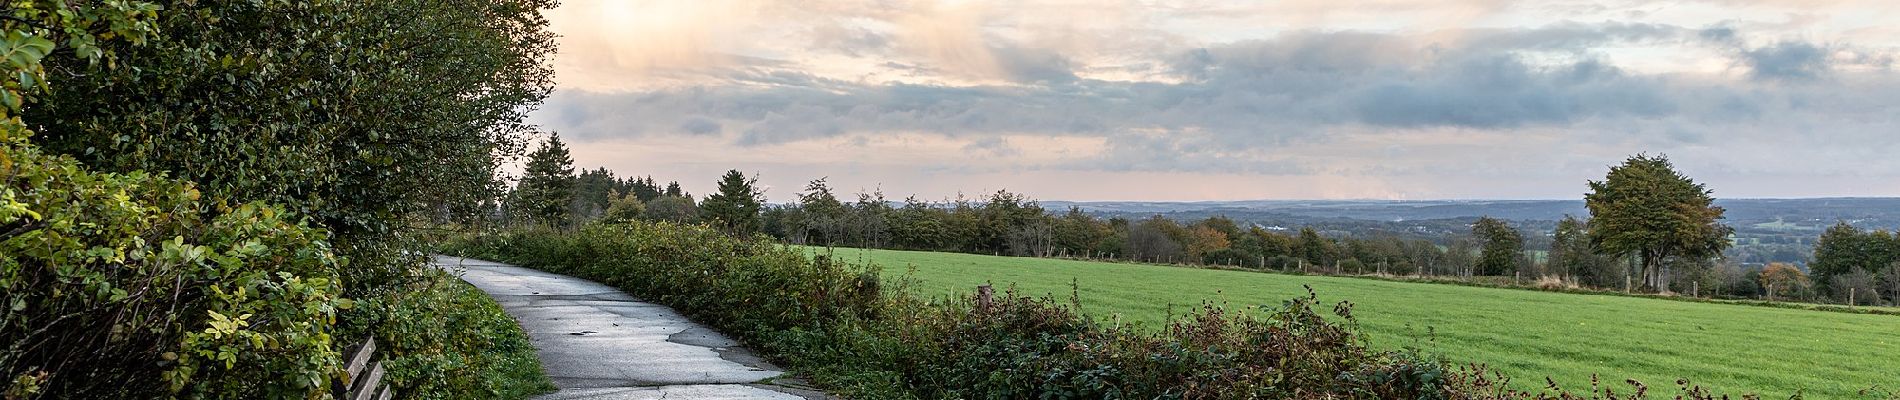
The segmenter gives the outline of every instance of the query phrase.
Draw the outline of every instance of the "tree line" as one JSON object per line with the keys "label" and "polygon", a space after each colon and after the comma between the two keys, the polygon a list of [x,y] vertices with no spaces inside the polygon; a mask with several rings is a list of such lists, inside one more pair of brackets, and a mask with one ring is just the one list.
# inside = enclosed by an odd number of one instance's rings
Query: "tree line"
{"label": "tree line", "polygon": [[[1545,251],[1528,251],[1526,233],[1509,221],[1483,216],[1470,221],[1468,233],[1432,239],[1404,238],[1388,234],[1361,235],[1304,227],[1293,229],[1241,223],[1221,215],[1183,222],[1156,215],[1146,218],[1100,217],[1078,208],[1049,209],[1025,195],[1003,190],[981,196],[930,201],[911,196],[894,201],[878,190],[842,194],[822,178],[810,181],[790,202],[766,204],[754,178],[732,169],[720,177],[717,192],[697,201],[672,181],[663,189],[650,178],[618,178],[603,168],[572,174],[571,161],[557,136],[531,156],[527,175],[508,198],[515,220],[573,226],[587,221],[640,219],[708,223],[737,236],[764,235],[791,244],[1168,263],[1333,274],[1372,274],[1469,279],[1550,287],[1684,294],[1701,297],[1761,298],[1874,304],[1900,302],[1900,238],[1886,232],[1862,232],[1844,224],[1828,231],[1817,248],[1812,274],[1785,262],[1750,267],[1724,257],[1733,229],[1721,223],[1723,213],[1705,186],[1683,175],[1664,156],[1636,155],[1611,168],[1602,181],[1588,181],[1587,216],[1567,216],[1546,234],[1551,246]],[[536,191],[569,191],[566,198],[539,197]]]}

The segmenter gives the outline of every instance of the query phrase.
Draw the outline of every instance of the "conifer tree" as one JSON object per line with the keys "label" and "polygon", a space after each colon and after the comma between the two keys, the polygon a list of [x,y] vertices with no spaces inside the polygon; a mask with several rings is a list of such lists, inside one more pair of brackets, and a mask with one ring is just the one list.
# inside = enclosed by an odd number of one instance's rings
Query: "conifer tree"
{"label": "conifer tree", "polygon": [[557,134],[553,134],[546,142],[530,155],[524,173],[511,199],[511,211],[518,221],[522,222],[560,226],[567,224],[570,219],[570,206],[574,190],[574,176],[571,155]]}
{"label": "conifer tree", "polygon": [[748,178],[736,170],[729,170],[722,177],[718,185],[718,191],[705,199],[700,205],[701,215],[710,223],[724,230],[729,234],[740,236],[747,236],[757,232],[760,224],[759,215],[762,205],[761,194],[756,188],[756,178]]}

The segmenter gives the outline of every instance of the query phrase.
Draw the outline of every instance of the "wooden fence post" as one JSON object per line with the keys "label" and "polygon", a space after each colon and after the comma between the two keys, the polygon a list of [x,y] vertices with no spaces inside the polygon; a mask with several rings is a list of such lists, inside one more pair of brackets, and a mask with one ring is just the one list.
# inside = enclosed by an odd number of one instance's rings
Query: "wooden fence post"
{"label": "wooden fence post", "polygon": [[990,311],[993,303],[993,290],[992,286],[988,284],[979,285],[977,289],[977,302],[978,308],[984,312]]}

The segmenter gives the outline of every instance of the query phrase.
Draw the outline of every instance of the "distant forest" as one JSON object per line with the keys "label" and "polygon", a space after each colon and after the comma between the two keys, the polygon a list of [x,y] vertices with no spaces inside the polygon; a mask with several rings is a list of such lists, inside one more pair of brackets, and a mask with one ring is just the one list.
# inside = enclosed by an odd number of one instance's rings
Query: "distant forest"
{"label": "distant forest", "polygon": [[[1371,274],[1469,279],[1492,277],[1518,283],[1542,280],[1575,287],[1681,293],[1702,296],[1841,301],[1900,297],[1900,241],[1882,229],[1863,231],[1862,227],[1892,227],[1900,199],[1712,200],[1700,185],[1673,173],[1665,159],[1634,157],[1630,162],[1653,161],[1707,208],[1702,225],[1707,242],[1612,251],[1596,223],[1582,201],[1275,201],[1184,203],[1103,202],[1099,203],[1043,202],[1004,189],[986,195],[930,201],[911,196],[897,201],[878,191],[841,194],[823,178],[810,181],[791,202],[766,204],[753,178],[732,170],[720,178],[718,192],[700,198],[683,191],[677,181],[662,185],[650,177],[621,178],[604,168],[573,173],[564,148],[543,147],[531,159],[527,175],[494,213],[504,219],[570,226],[593,220],[639,219],[711,224],[737,235],[763,234],[789,244],[956,252],[1014,256],[1080,258],[1337,274]],[[1611,220],[1634,228],[1648,223]],[[1833,250],[1816,258],[1815,247]],[[1852,293],[1890,293],[1856,298]]]}

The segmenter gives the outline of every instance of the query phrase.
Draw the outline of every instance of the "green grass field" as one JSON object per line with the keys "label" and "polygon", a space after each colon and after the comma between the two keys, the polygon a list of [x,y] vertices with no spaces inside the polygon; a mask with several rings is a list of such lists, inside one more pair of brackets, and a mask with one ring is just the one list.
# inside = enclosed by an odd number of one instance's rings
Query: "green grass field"
{"label": "green grass field", "polygon": [[1165,319],[1171,304],[1176,314],[1185,313],[1205,300],[1232,307],[1277,306],[1285,299],[1306,294],[1301,285],[1313,286],[1323,301],[1351,300],[1360,323],[1377,347],[1393,349],[1413,345],[1460,362],[1484,363],[1513,377],[1517,387],[1541,388],[1547,375],[1568,389],[1587,389],[1591,374],[1600,373],[1606,383],[1635,378],[1669,393],[1678,377],[1728,394],[1757,393],[1769,398],[1786,398],[1800,388],[1808,398],[1865,398],[1855,392],[1876,385],[1885,390],[1900,388],[1900,316],[1871,315],[1612,296],[1574,294],[1337,277],[1304,276],[1128,264],[905,251],[837,249],[839,260],[884,265],[887,279],[897,279],[914,266],[921,291],[932,296],[968,293],[987,281],[1001,289],[1014,284],[1019,293],[1068,299],[1075,280],[1085,311],[1098,318],[1116,317],[1152,326]]}

